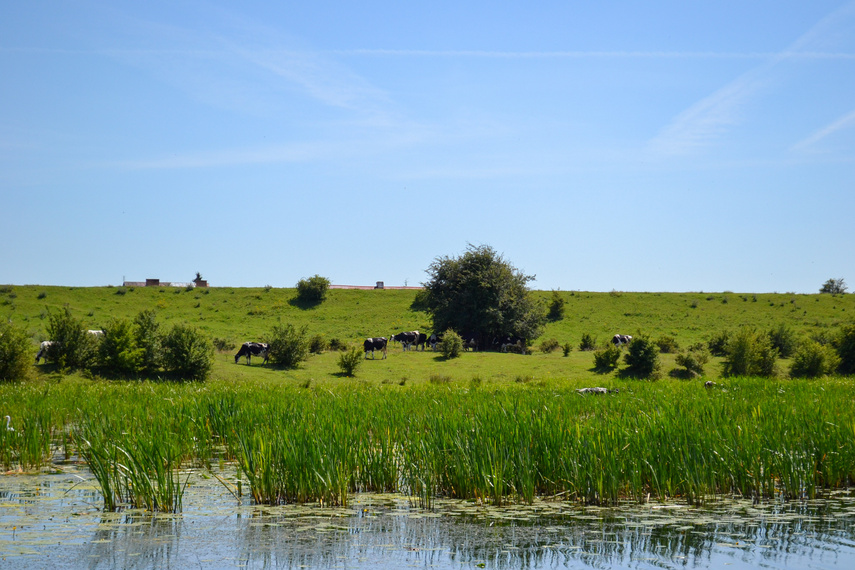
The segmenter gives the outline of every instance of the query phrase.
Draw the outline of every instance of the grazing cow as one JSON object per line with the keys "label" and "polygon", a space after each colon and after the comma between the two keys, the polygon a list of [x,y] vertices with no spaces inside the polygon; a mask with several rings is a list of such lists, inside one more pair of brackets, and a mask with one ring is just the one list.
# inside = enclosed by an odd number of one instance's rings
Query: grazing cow
{"label": "grazing cow", "polygon": [[617,346],[620,346],[625,344],[629,344],[632,339],[632,336],[628,335],[615,334],[611,342]]}
{"label": "grazing cow", "polygon": [[433,351],[436,351],[439,344],[442,340],[442,334],[432,333],[430,337],[428,338],[427,343],[431,346]]}
{"label": "grazing cow", "polygon": [[246,357],[247,365],[251,365],[251,357],[254,356],[263,358],[262,364],[266,364],[269,359],[269,348],[267,343],[251,342],[244,342],[235,357],[235,363],[237,364],[240,357],[244,356]]}
{"label": "grazing cow", "polygon": [[43,359],[47,360],[50,349],[54,344],[54,341],[43,341],[40,343],[40,347],[35,358],[35,363],[38,364],[40,359],[45,358]]}
{"label": "grazing cow", "polygon": [[421,345],[422,352],[424,351],[427,340],[427,335],[424,333],[417,333],[417,337],[414,343],[417,351]]}
{"label": "grazing cow", "polygon": [[496,339],[493,344],[499,347],[502,352],[506,353],[510,351],[522,353],[524,348],[523,339],[512,336],[504,336]]}
{"label": "grazing cow", "polygon": [[589,387],[575,390],[581,395],[585,395],[589,394],[598,395],[613,393],[618,393],[619,389],[609,389],[602,387]]}
{"label": "grazing cow", "polygon": [[396,341],[401,343],[404,351],[409,350],[410,346],[418,341],[420,335],[418,331],[410,331],[391,335],[391,340]]}
{"label": "grazing cow", "polygon": [[461,337],[463,341],[463,346],[464,350],[468,350],[477,351],[478,347],[477,337],[475,334],[465,333]]}
{"label": "grazing cow", "polygon": [[375,358],[374,353],[375,350],[380,350],[383,354],[383,359],[386,359],[387,355],[387,339],[384,337],[375,337],[373,338],[369,338],[364,341],[364,345],[365,358],[367,359],[369,350],[371,353],[372,360]]}

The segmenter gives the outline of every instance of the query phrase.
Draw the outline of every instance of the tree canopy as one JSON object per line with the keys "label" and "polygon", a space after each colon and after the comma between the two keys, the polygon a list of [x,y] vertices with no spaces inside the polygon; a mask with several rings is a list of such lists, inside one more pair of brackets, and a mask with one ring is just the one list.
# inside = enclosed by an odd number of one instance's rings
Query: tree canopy
{"label": "tree canopy", "polygon": [[843,278],[835,279],[832,278],[826,281],[820,289],[820,293],[829,293],[833,295],[841,294],[845,294],[848,288],[845,283]]}
{"label": "tree canopy", "polygon": [[424,284],[425,290],[420,303],[432,318],[435,331],[452,329],[465,336],[474,338],[479,348],[488,348],[494,339],[511,336],[531,341],[541,334],[545,320],[545,311],[530,295],[527,283],[535,278],[522,273],[489,246],[474,246],[470,244],[466,252],[459,257],[437,257],[427,270],[430,280]]}

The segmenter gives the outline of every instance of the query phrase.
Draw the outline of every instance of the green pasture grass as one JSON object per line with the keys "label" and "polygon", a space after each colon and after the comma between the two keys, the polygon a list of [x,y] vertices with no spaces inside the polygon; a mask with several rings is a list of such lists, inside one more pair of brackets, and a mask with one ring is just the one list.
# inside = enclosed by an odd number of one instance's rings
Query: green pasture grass
{"label": "green pasture grass", "polygon": [[[542,338],[532,340],[535,355],[465,353],[461,358],[446,361],[431,353],[402,352],[398,343],[390,343],[388,360],[362,363],[355,378],[373,383],[422,382],[437,374],[464,381],[478,375],[486,381],[545,380],[557,378],[584,378],[591,382],[607,382],[616,377],[614,373],[602,375],[593,370],[593,354],[577,350],[583,333],[591,334],[603,345],[616,333],[648,336],[654,340],[663,335],[674,337],[682,348],[708,340],[713,334],[747,325],[769,330],[785,325],[802,337],[832,333],[841,325],[851,323],[855,317],[855,295],[707,293],[558,292],[565,301],[565,318],[547,324]],[[416,293],[412,290],[330,290],[326,301],[313,307],[295,303],[296,290],[287,288],[254,288],[88,287],[5,286],[0,294],[0,316],[24,328],[33,340],[34,354],[39,340],[45,340],[49,313],[66,307],[88,328],[102,328],[113,318],[132,318],[144,310],[155,310],[162,326],[178,323],[194,325],[212,338],[225,339],[234,344],[262,339],[276,324],[287,323],[308,327],[308,333],[356,347],[368,336],[385,336],[405,330],[431,331],[428,314],[411,309]],[[213,376],[241,381],[276,377],[285,382],[340,382],[337,353],[313,356],[295,370],[272,370],[254,366],[239,370],[233,363],[234,350],[217,355]],[[541,340],[553,338],[573,348],[566,358],[560,350],[546,355],[536,350]],[[716,379],[721,373],[720,359],[713,358],[706,368],[706,377]],[[674,354],[662,354],[664,374],[674,369]],[[533,295],[547,304],[553,292],[535,291]],[[782,360],[783,372],[789,364]],[[53,369],[38,367],[43,373]]]}

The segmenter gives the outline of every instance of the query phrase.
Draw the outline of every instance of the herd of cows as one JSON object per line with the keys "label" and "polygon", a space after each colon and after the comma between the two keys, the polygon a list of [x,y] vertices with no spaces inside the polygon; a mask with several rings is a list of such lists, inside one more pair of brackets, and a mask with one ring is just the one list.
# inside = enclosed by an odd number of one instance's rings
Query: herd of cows
{"label": "herd of cows", "polygon": [[[423,351],[428,344],[435,352],[443,337],[434,333],[429,336],[418,331],[408,331],[391,335],[391,341],[400,342],[404,351],[409,350],[414,347]],[[267,343],[253,342],[244,342],[235,356],[236,365],[241,357],[245,357],[247,365],[250,365],[252,356],[263,358],[262,363],[267,364],[269,357],[269,348]],[[373,337],[365,339],[363,346],[364,353],[366,360],[370,352],[372,360],[375,358],[374,351],[381,351],[385,360],[387,356],[387,348],[389,340],[385,337]],[[522,348],[525,344],[523,339],[509,336],[494,339],[492,346],[503,352]],[[477,338],[473,335],[462,335],[464,349],[476,350],[477,346]],[[627,344],[632,340],[632,336],[628,335],[615,334],[611,342],[618,346]]]}
{"label": "herd of cows", "polygon": [[[434,333],[429,336],[418,331],[408,331],[391,335],[391,341],[400,342],[404,351],[414,348],[424,350],[427,344],[435,351],[443,336]],[[269,359],[269,348],[267,343],[255,342],[244,342],[235,356],[236,365],[241,357],[245,357],[249,366],[253,356],[263,358],[262,363],[266,364]],[[385,337],[372,337],[365,340],[363,344],[364,355],[367,360],[369,352],[373,360],[375,351],[381,351],[385,360],[387,356],[387,347],[389,340]],[[507,336],[495,339],[490,345],[502,352],[507,352],[521,349],[525,344],[524,340],[516,337]],[[35,360],[36,365],[43,358],[47,358],[47,354],[55,341],[41,341]],[[462,335],[464,349],[476,350],[478,346],[476,335]],[[629,335],[615,334],[610,342],[618,346],[628,344],[633,338]],[[104,336],[104,330],[88,330],[87,333],[97,337]]]}

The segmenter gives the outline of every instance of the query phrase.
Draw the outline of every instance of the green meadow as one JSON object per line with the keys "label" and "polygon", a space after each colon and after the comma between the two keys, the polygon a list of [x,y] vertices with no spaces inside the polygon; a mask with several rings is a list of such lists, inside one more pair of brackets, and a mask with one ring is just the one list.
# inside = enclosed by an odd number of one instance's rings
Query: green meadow
{"label": "green meadow", "polygon": [[[239,499],[250,497],[257,503],[317,502],[344,505],[355,492],[406,493],[414,503],[429,508],[436,497],[453,497],[500,505],[543,497],[592,503],[678,499],[696,503],[717,495],[814,497],[825,489],[849,486],[855,481],[855,412],[852,377],[789,380],[786,360],[779,361],[779,378],[721,378],[721,359],[712,359],[703,378],[684,380],[670,376],[674,354],[662,354],[664,376],[658,381],[633,380],[593,370],[593,353],[578,350],[583,333],[605,343],[614,333],[673,337],[682,348],[707,340],[714,334],[748,325],[764,331],[786,326],[802,338],[826,338],[854,320],[855,296],[716,293],[614,293],[563,292],[565,318],[548,324],[531,355],[468,352],[450,361],[432,352],[405,351],[392,343],[387,360],[363,361],[354,378],[341,375],[336,351],[312,355],[295,370],[233,362],[236,348],[217,353],[213,373],[207,381],[113,380],[63,371],[40,364],[30,380],[0,385],[0,416],[10,414],[14,430],[0,431],[0,467],[16,473],[61,468],[64,461],[85,461],[99,483],[107,510],[131,506],[163,511],[180,511],[187,469],[209,472]],[[190,323],[212,338],[233,343],[261,339],[277,324],[307,325],[309,333],[357,347],[365,337],[416,329],[430,332],[428,316],[412,309],[414,290],[331,290],[325,303],[311,307],[295,304],[293,288],[204,289],[7,286],[0,293],[0,315],[28,331],[34,350],[44,337],[49,313],[66,307],[90,329],[102,328],[112,318],[133,318],[139,311],[154,309],[161,324]],[[544,338],[572,345],[570,354],[537,350]],[[618,392],[603,396],[579,395],[575,389],[590,386],[617,388]],[[534,292],[547,304],[553,292]]]}
{"label": "green meadow", "polygon": [[[466,353],[464,357],[447,362],[432,353],[403,352],[398,344],[391,343],[387,361],[362,363],[355,376],[367,382],[424,382],[434,374],[465,382],[478,375],[484,381],[562,380],[604,383],[615,379],[615,373],[595,373],[592,353],[579,351],[582,334],[591,334],[602,345],[616,333],[655,338],[672,336],[682,349],[707,340],[714,334],[748,325],[766,331],[786,325],[802,338],[831,336],[838,326],[855,322],[855,295],[703,293],[560,292],[565,302],[565,318],[548,324],[542,337],[532,341],[533,354]],[[262,340],[277,323],[308,327],[308,333],[358,347],[369,336],[386,336],[406,330],[431,331],[428,315],[412,309],[415,290],[330,290],[326,301],[316,306],[301,306],[295,302],[295,289],[276,288],[168,288],[4,286],[0,291],[0,316],[24,328],[33,339],[34,357],[38,341],[45,340],[49,313],[67,308],[90,329],[100,329],[113,318],[132,318],[143,310],[155,310],[162,324],[180,323],[193,325],[211,337],[239,347],[241,342]],[[295,371],[233,365],[236,349],[217,353],[213,378],[233,381],[276,379],[286,382],[340,383],[337,352],[313,355]],[[544,339],[556,339],[561,346],[569,342],[573,350],[565,357],[561,349],[547,354],[537,349]],[[717,379],[721,371],[720,359],[713,358],[705,370],[708,379]],[[674,353],[661,355],[664,374],[675,368]],[[547,305],[553,292],[533,292]],[[785,373],[789,362],[780,360],[780,368]]]}

